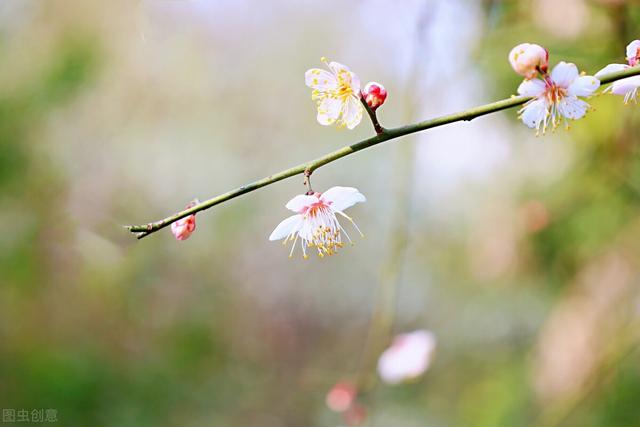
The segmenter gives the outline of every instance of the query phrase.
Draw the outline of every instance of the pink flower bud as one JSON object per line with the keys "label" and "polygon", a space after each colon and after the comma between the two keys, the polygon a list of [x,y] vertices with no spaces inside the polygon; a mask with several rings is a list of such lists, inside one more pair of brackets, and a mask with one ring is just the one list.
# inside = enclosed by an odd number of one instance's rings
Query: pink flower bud
{"label": "pink flower bud", "polygon": [[369,107],[375,111],[375,110],[385,102],[387,96],[387,92],[383,85],[376,82],[368,82],[365,86],[362,92],[364,98]]}
{"label": "pink flower bud", "polygon": [[357,392],[356,388],[351,384],[347,382],[337,382],[327,394],[326,399],[326,403],[329,408],[330,409],[335,412],[343,412],[349,409],[353,403],[355,398],[356,398]]}
{"label": "pink flower bud", "polygon": [[[195,213],[184,218],[180,219],[176,221],[171,224],[171,230],[176,239],[181,241],[188,239],[196,228]],[[186,210],[194,206],[200,202],[196,199],[190,203],[186,206]]]}
{"label": "pink flower bud", "polygon": [[536,44],[523,43],[513,48],[509,54],[509,61],[515,72],[523,76],[527,79],[531,79],[535,77],[538,72],[546,73],[548,68],[548,51],[542,47]]}

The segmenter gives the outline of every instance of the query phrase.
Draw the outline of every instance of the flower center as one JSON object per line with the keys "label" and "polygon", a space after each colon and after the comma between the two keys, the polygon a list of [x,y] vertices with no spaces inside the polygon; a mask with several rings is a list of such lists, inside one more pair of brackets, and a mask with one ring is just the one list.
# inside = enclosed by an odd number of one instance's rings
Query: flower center
{"label": "flower center", "polygon": [[338,74],[338,87],[335,92],[335,96],[344,100],[353,94],[353,90],[351,86],[350,76],[346,72],[342,72]]}
{"label": "flower center", "polygon": [[567,95],[567,89],[557,86],[554,82],[547,78],[546,82],[546,88],[545,95],[550,104],[555,104]]}
{"label": "flower center", "polygon": [[[341,234],[342,228],[335,217],[335,215],[329,207],[330,202],[328,203],[319,199],[318,201],[308,206],[303,213],[307,218],[311,225],[311,234],[307,239],[306,245],[309,247],[315,247],[320,257],[327,255],[332,255],[336,253],[338,249],[344,246]],[[305,242],[303,242],[303,252],[306,257],[306,254],[304,250]]]}
{"label": "flower center", "polygon": [[318,201],[309,205],[304,207],[300,213],[307,216],[311,218],[315,218],[322,213],[328,213],[328,209],[329,205],[323,201],[319,200]]}
{"label": "flower center", "polygon": [[309,243],[310,248],[314,246],[317,248],[319,257],[324,257],[324,255],[334,255],[338,249],[343,247],[344,245],[342,241],[340,229],[339,227],[334,228],[330,226],[321,226],[323,225],[317,227],[313,233],[311,241]]}

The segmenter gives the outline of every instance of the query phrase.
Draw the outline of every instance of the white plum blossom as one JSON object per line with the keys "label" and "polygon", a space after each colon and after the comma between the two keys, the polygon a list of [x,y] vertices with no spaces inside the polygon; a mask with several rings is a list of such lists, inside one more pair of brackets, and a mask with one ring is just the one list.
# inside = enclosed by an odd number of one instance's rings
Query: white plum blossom
{"label": "white plum blossom", "polygon": [[[613,82],[604,92],[611,92],[612,94],[624,96],[624,102],[626,104],[632,101],[637,103],[637,96],[638,88],[640,88],[640,76],[633,76]],[[640,40],[634,40],[626,47],[626,57],[628,64],[610,64],[605,67],[596,73],[595,77],[600,78],[608,74],[628,69],[640,65]]]}
{"label": "white plum blossom", "polygon": [[315,68],[308,70],[305,74],[305,82],[307,86],[313,89],[312,99],[316,101],[318,110],[317,121],[322,125],[336,124],[353,130],[361,121],[363,116],[363,106],[360,100],[361,94],[360,90],[361,82],[355,73],[351,72],[347,66],[336,62],[328,62],[324,56],[321,60],[327,65],[329,71]]}
{"label": "white plum blossom", "polygon": [[283,243],[293,242],[289,257],[292,257],[296,244],[300,240],[304,259],[308,257],[307,249],[315,247],[320,257],[335,254],[343,245],[342,232],[351,244],[351,239],[338,221],[337,215],[342,216],[352,223],[356,230],[362,235],[354,221],[342,211],[357,203],[366,201],[365,197],[356,188],[335,186],[323,193],[316,192],[310,195],[308,194],[296,196],[286,204],[286,208],[296,213],[282,221],[274,230],[268,238],[272,241],[285,239]]}
{"label": "white plum blossom", "polygon": [[510,52],[508,58],[511,65],[515,72],[523,76],[527,79],[533,79],[539,72],[546,73],[548,66],[548,51],[544,48],[536,44],[523,43],[514,47]]}
{"label": "white plum blossom", "polygon": [[564,123],[568,126],[567,118],[573,120],[582,118],[591,106],[580,98],[592,95],[601,83],[595,76],[580,75],[575,64],[571,63],[561,62],[554,67],[550,75],[544,75],[544,78],[537,78],[523,81],[518,88],[518,94],[535,98],[528,101],[519,112],[521,120],[530,128],[534,128],[539,132],[545,133],[548,127],[556,128],[559,124]]}
{"label": "white plum blossom", "polygon": [[413,332],[397,335],[394,340],[391,346],[383,352],[378,361],[378,372],[382,380],[389,384],[396,384],[419,377],[427,370],[431,363],[436,346],[436,340],[435,336],[432,332],[425,330],[417,330]]}

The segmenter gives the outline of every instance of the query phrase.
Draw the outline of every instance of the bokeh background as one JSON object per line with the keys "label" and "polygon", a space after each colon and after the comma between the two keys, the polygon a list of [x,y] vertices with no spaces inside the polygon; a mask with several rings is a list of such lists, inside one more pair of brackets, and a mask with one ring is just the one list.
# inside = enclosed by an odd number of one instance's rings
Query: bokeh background
{"label": "bokeh background", "polygon": [[[520,42],[536,42],[550,49],[550,65],[566,59],[592,74],[610,62],[624,62],[625,45],[639,35],[640,7],[637,2],[572,0],[479,1],[469,0],[269,0],[0,0],[0,407],[19,409],[56,408],[59,426],[338,426],[344,421],[325,406],[325,393],[340,379],[359,383],[371,426],[582,426],[640,426],[640,139],[640,106],[624,106],[619,97],[599,96],[591,100],[595,110],[571,127],[536,138],[511,110],[389,142],[325,166],[312,176],[316,190],[342,185],[358,187],[369,199],[349,211],[367,236],[333,258],[288,259],[288,250],[266,238],[286,214],[285,201],[304,190],[300,176],[279,183],[198,214],[196,234],[180,243],[166,229],[138,242],[121,226],[159,219],[180,209],[195,197],[204,199],[366,137],[373,132],[366,120],[354,131],[320,127],[302,75],[324,56],[349,65],[364,81],[382,81],[391,95],[378,113],[384,126],[396,126],[511,96],[519,83],[505,57]],[[375,362],[393,334],[422,328],[432,330],[439,340],[435,359],[423,379],[394,387],[376,382]]]}

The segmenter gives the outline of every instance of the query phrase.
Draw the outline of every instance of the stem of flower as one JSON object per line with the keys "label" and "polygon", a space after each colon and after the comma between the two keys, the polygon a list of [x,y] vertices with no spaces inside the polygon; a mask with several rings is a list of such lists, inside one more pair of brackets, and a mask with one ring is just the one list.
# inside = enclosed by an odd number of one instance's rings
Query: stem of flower
{"label": "stem of flower", "polygon": [[[522,105],[531,99],[531,97],[513,96],[509,98],[456,113],[390,129],[385,129],[381,127],[382,131],[374,136],[336,150],[318,158],[271,175],[199,203],[192,207],[179,212],[158,221],[140,225],[130,225],[124,227],[141,239],[168,226],[178,220],[245,194],[294,176],[305,173],[311,174],[317,169],[341,158],[390,140],[414,133],[460,121],[469,121],[478,117]],[[600,79],[601,84],[607,84],[630,76],[640,75],[640,67],[633,67],[628,69],[608,74]]]}
{"label": "stem of flower", "polygon": [[381,126],[378,120],[377,115],[374,109],[369,106],[361,92],[360,100],[368,114],[373,125],[375,131],[377,135],[384,133],[385,129]]}
{"label": "stem of flower", "polygon": [[312,171],[308,169],[307,168],[304,172],[304,180],[303,184],[307,186],[308,190],[306,194],[309,195],[313,195],[314,193],[313,188],[312,190],[310,178],[312,173]]}
{"label": "stem of flower", "polygon": [[547,75],[548,74],[546,70],[542,70],[539,65],[537,67],[536,65],[536,70],[546,81],[546,77]]}

